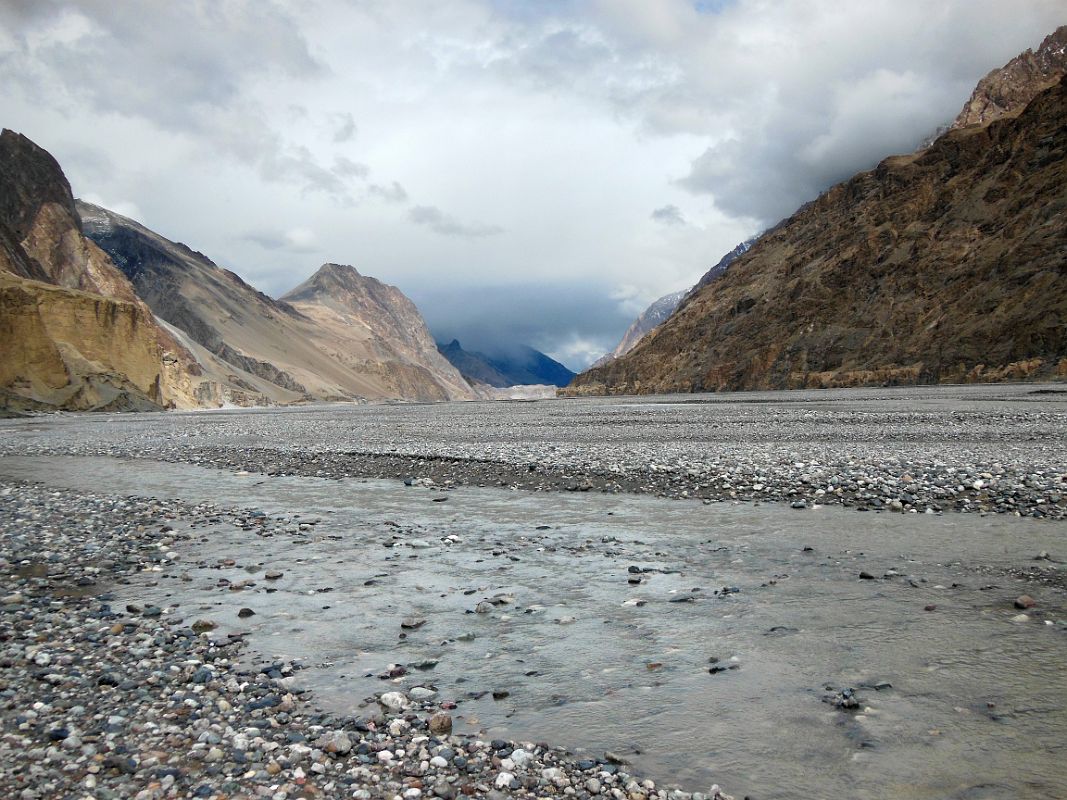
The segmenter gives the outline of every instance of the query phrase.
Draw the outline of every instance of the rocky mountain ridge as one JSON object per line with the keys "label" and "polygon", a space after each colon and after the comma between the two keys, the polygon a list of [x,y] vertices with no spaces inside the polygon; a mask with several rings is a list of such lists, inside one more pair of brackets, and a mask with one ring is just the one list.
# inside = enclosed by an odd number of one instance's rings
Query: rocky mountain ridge
{"label": "rocky mountain ridge", "polygon": [[474,398],[456,371],[436,355],[432,340],[414,305],[395,288],[362,276],[350,267],[326,266],[280,301],[275,301],[190,247],[166,239],[132,220],[90,204],[78,202],[86,232],[126,274],[158,318],[184,333],[214,384],[213,391],[228,402],[256,405],[314,400],[412,399],[425,401]]}
{"label": "rocky mountain ridge", "polygon": [[1045,38],[1036,51],[1028,49],[1001,67],[993,70],[981,80],[949,129],[957,129],[973,125],[987,124],[1003,116],[1020,112],[1036,95],[1056,84],[1067,72],[1067,25],[1063,25]]}
{"label": "rocky mountain ridge", "polygon": [[661,324],[671,315],[690,290],[686,289],[662,296],[649,305],[628,328],[619,342],[613,350],[603,355],[593,363],[591,367],[598,367],[622,356],[629,352],[640,342],[642,338]]}
{"label": "rocky mountain ridge", "polygon": [[610,394],[985,381],[1067,377],[1067,207],[1063,190],[1067,176],[1067,79],[1041,92],[1021,111],[1014,109],[993,122],[950,130],[921,153],[894,157],[834,187],[765,234],[712,285],[698,288],[668,321],[623,358],[580,375],[565,394]]}
{"label": "rocky mountain ridge", "polygon": [[666,295],[653,302],[631,325],[624,334],[618,345],[610,352],[602,356],[593,363],[590,368],[600,367],[628,353],[650,333],[666,321],[691,293],[722,276],[731,263],[748,250],[759,237],[755,236],[741,243],[727,253],[710,269],[701,278],[696,285],[688,289]]}

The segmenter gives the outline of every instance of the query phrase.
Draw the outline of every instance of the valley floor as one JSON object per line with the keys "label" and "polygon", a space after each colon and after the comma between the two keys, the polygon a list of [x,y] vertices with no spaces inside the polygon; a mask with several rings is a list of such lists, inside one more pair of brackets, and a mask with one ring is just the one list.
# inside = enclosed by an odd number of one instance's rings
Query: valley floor
{"label": "valley floor", "polygon": [[1059,744],[1067,733],[1067,695],[1063,692],[1067,621],[1067,392],[1064,387],[1025,385],[432,405],[343,406],[134,415],[53,415],[0,423],[0,795],[23,798],[235,798],[539,796],[701,799],[716,780],[737,796],[980,796],[1057,797],[1067,790]]}
{"label": "valley floor", "polygon": [[1067,517],[1067,383],[870,389],[505,402],[294,407],[270,409],[127,415],[54,415],[0,423],[0,454],[95,455],[191,463],[277,475],[401,478],[446,485],[504,486],[532,490],[631,492],[722,501],[778,501],[797,505],[838,504],[867,510],[996,512],[1052,518]]}

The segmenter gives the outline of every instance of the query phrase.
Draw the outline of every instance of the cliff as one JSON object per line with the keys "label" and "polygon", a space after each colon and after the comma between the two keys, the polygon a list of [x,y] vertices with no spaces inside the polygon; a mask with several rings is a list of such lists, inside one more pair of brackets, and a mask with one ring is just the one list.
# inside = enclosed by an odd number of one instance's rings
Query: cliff
{"label": "cliff", "polygon": [[53,157],[24,136],[5,129],[0,135],[0,362],[0,407],[12,409],[100,409],[187,407],[195,404],[195,382],[200,369],[189,352],[157,324],[148,308],[137,299],[132,287],[101,250],[84,237],[68,182]]}

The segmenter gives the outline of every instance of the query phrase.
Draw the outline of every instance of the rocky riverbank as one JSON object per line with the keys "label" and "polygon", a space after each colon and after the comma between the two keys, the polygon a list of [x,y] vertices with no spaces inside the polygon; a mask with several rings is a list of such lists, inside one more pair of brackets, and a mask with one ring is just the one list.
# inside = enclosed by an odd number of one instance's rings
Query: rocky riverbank
{"label": "rocky riverbank", "polygon": [[111,590],[137,572],[152,571],[179,581],[187,577],[174,564],[178,551],[194,548],[197,528],[226,522],[265,530],[277,523],[258,513],[169,500],[121,498],[7,482],[0,491],[0,570],[5,588],[0,611],[0,796],[28,800],[51,798],[303,798],[534,797],[555,796],[685,800],[722,797],[715,786],[706,794],[668,791],[627,774],[623,760],[611,754],[583,761],[551,745],[475,738],[451,733],[452,702],[426,687],[372,697],[359,717],[339,717],[317,708],[300,681],[301,662],[257,662],[244,651],[240,635],[221,636],[191,609],[117,603]]}

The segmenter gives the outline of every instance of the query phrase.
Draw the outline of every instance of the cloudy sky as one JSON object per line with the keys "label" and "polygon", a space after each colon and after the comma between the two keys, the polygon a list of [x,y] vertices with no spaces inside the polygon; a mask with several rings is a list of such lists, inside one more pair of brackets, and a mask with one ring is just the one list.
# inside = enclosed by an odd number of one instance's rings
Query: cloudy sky
{"label": "cloudy sky", "polygon": [[612,346],[635,315],[657,296],[689,286],[735,244],[785,216],[823,189],[895,152],[909,151],[929,132],[954,117],[979,78],[1067,21],[1062,0],[280,0],[0,0],[0,124],[26,134],[58,157],[77,195],[111,208],[209,255],[271,295],[282,294],[327,261],[342,262],[398,286],[416,301],[436,335],[479,347],[519,338],[578,369]]}

